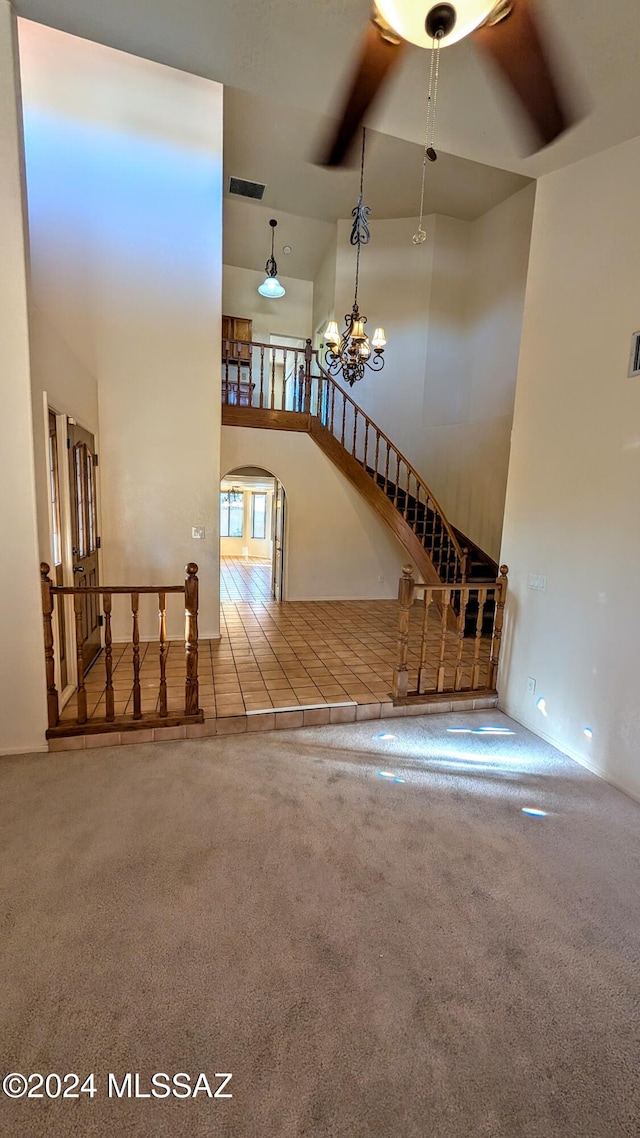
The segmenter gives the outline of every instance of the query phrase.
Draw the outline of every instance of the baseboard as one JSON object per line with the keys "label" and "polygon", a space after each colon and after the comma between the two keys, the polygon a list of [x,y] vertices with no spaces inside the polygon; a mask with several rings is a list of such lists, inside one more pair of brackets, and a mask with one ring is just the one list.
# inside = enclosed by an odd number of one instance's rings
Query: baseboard
{"label": "baseboard", "polygon": [[48,753],[49,749],[47,743],[41,745],[21,748],[0,748],[0,757],[7,757],[43,753]]}
{"label": "baseboard", "polygon": [[562,745],[548,734],[520,718],[506,707],[498,703],[498,709],[525,728],[548,743],[561,753],[589,771],[603,781],[640,804],[640,792],[626,786],[614,778],[600,767],[590,761],[583,756],[573,751],[567,745]]}

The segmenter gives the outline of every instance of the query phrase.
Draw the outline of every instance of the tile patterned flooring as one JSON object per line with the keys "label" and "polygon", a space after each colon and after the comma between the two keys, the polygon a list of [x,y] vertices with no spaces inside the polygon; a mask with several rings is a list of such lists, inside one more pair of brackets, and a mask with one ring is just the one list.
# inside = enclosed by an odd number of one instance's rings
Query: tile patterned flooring
{"label": "tile patterned flooring", "polygon": [[[397,640],[398,608],[396,601],[275,602],[268,594],[271,570],[270,563],[254,564],[237,559],[225,559],[221,570],[224,595],[237,598],[221,603],[221,639],[199,641],[200,704],[206,719],[243,716],[260,711],[325,707],[331,704],[371,705],[389,703]],[[132,710],[132,646],[115,644],[113,680],[116,716]],[[142,712],[150,712],[157,708],[159,671],[157,642],[141,645]],[[184,695],[184,644],[176,642],[171,644],[166,658],[169,712],[182,710]],[[89,718],[105,715],[103,663],[100,656],[86,679]],[[412,622],[409,656],[411,682],[415,684],[419,655],[418,620]],[[452,630],[447,636],[445,656],[448,680],[452,679],[460,641]],[[463,642],[463,687],[470,683],[473,639]],[[430,683],[435,685],[440,631],[434,621],[433,646]],[[76,717],[75,696],[61,713],[64,721]],[[482,656],[487,664],[489,643],[482,640]]]}
{"label": "tile patterned flooring", "polygon": [[240,558],[222,557],[221,562],[220,595],[221,604],[249,601],[272,600],[272,560],[255,558],[246,561]]}

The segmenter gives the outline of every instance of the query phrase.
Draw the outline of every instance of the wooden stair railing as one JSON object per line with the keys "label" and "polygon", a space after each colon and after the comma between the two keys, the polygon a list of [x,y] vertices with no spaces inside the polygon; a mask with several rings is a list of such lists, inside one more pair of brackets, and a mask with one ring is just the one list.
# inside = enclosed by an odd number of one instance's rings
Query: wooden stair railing
{"label": "wooden stair railing", "polygon": [[[463,582],[466,578],[466,556],[440,506],[420,475],[384,432],[327,373],[317,361],[320,374],[315,380],[315,402],[310,427],[311,434],[322,446],[322,430],[327,431],[340,446],[365,472],[391,503],[417,541],[409,552],[416,553],[416,544],[426,555],[440,582]],[[420,561],[419,568],[424,571],[423,557],[418,554],[416,561]]]}
{"label": "wooden stair railing", "polygon": [[223,424],[307,432],[375,508],[404,547],[425,579],[437,583],[464,583],[469,577],[486,581],[495,580],[496,565],[474,545],[472,554],[461,540],[423,479],[386,434],[321,366],[318,352],[313,349],[309,338],[303,348],[238,340],[223,342],[223,371],[222,386]]}
{"label": "wooden stair railing", "polygon": [[[198,566],[194,563],[187,564],[185,584],[172,586],[94,586],[64,587],[51,584],[49,565],[43,562],[41,566],[41,582],[47,691],[48,722],[47,739],[62,736],[174,726],[204,722],[204,713],[199,707],[198,662]],[[75,719],[60,719],[58,693],[56,687],[53,625],[56,597],[73,596],[75,621],[78,680],[76,691],[77,715]],[[89,716],[83,664],[84,602],[91,593],[102,598],[104,620],[105,716]],[[133,710],[131,715],[116,715],[113,681],[112,596],[122,594],[130,596],[132,621],[132,668],[131,685]],[[142,711],[140,648],[139,602],[141,594],[156,594],[158,598],[159,637],[158,642],[158,711],[151,714]],[[184,596],[185,624],[185,685],[184,710],[172,710],[168,708],[167,669],[166,596],[175,593]]]}
{"label": "wooden stair railing", "polygon": [[[393,678],[392,695],[395,704],[420,702],[445,695],[463,698],[471,693],[475,696],[495,696],[507,586],[508,567],[503,565],[495,582],[482,584],[432,585],[414,580],[412,566],[405,566],[399,587],[399,624],[397,657]],[[469,637],[467,616],[471,605],[474,609],[473,635]],[[490,623],[487,629],[486,615],[490,615]]]}

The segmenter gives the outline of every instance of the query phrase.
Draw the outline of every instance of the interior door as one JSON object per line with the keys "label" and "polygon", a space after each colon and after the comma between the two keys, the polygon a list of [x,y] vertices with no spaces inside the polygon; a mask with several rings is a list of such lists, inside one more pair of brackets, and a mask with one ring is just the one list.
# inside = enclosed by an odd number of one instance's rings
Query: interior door
{"label": "interior door", "polygon": [[283,594],[284,568],[284,548],[286,513],[286,500],[283,486],[276,480],[274,499],[273,535],[274,539],[273,568],[273,593],[275,600],[281,602],[284,598]]}
{"label": "interior door", "polygon": [[[70,468],[72,531],[72,563],[74,578],[74,586],[97,586],[99,582],[98,571],[98,546],[95,468],[97,464],[94,437],[76,424],[68,424],[68,448]],[[82,657],[84,674],[88,670],[101,650],[100,617],[99,598],[97,594],[87,594],[82,607]]]}

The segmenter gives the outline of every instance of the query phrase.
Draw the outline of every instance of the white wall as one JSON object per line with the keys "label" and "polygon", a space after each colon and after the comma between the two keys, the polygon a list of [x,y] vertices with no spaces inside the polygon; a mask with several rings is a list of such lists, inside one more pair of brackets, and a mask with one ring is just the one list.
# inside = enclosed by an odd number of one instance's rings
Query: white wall
{"label": "white wall", "polygon": [[313,313],[312,324],[314,347],[322,340],[320,333],[324,331],[327,322],[335,317],[337,251],[338,227],[336,223],[331,234],[325,253],[313,282]]}
{"label": "white wall", "polygon": [[287,500],[285,575],[285,595],[287,600],[396,598],[402,566],[408,561],[406,553],[368,504],[316,445],[308,434],[223,426],[221,461],[224,471],[244,466],[258,466],[269,471],[283,483]]}
{"label": "white wall", "polygon": [[[199,562],[201,586],[200,635],[215,636],[219,628],[218,522],[220,374],[222,140],[222,88],[217,84],[27,22],[21,22],[34,301],[50,334],[64,344],[98,385],[102,512],[102,579],[105,584],[165,584],[182,582],[187,560]],[[54,392],[59,364],[39,353],[38,384]],[[178,602],[169,621],[170,636],[182,634],[185,619]],[[117,617],[114,606],[115,636],[129,636],[130,617]],[[157,624],[150,604],[142,635],[153,635]],[[206,540],[193,541],[191,527],[205,526]],[[78,390],[68,398],[76,405]]]}
{"label": "white wall", "polygon": [[286,295],[278,299],[263,298],[257,291],[258,287],[264,280],[264,272],[241,268],[225,264],[223,268],[223,282],[222,301],[224,314],[253,320],[252,336],[254,340],[268,343],[270,335],[280,335],[304,339],[312,335],[313,282],[286,277],[279,271],[278,278],[286,290]]}
{"label": "white wall", "polygon": [[[637,185],[640,180],[640,138],[540,179],[537,192],[518,379],[502,556],[511,571],[500,687],[502,706],[519,720],[636,796],[640,796],[640,703],[638,696],[640,609],[637,584],[640,555],[640,380],[626,378],[631,334],[640,327],[640,234]],[[545,593],[527,588],[530,573],[547,576]],[[546,719],[534,707],[538,697],[546,699]],[[536,696],[527,693],[527,677],[536,678]],[[582,734],[585,726],[593,729],[591,741]],[[535,805],[546,806],[543,789]]]}
{"label": "white wall", "polygon": [[425,475],[452,521],[497,560],[500,547],[516,379],[535,190],[533,183],[470,224],[443,217],[436,218],[436,254],[429,324],[429,340],[425,392],[425,412],[421,459]]}
{"label": "white wall", "polygon": [[27,292],[27,259],[17,46],[14,14],[7,0],[0,0],[0,251],[0,382],[1,393],[0,442],[4,476],[0,505],[0,743],[0,754],[45,749],[46,707],[37,528],[30,381]]}
{"label": "white wall", "polygon": [[[393,440],[423,476],[452,522],[494,556],[499,553],[512,407],[515,384],[534,189],[530,186],[472,223],[434,214],[424,220],[428,240],[416,247],[411,241],[418,219],[371,220],[372,241],[361,253],[360,309],[368,316],[370,330],[382,322],[388,338],[383,372],[370,374],[354,388],[354,397]],[[349,244],[350,222],[340,221],[338,227],[335,312],[339,325],[352,304],[356,253]]]}

